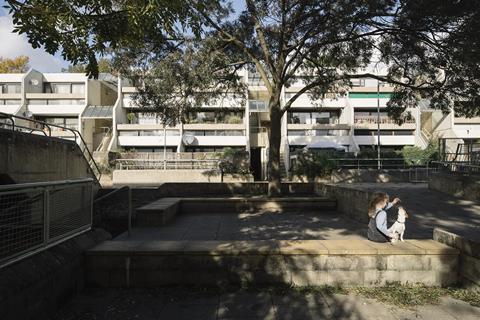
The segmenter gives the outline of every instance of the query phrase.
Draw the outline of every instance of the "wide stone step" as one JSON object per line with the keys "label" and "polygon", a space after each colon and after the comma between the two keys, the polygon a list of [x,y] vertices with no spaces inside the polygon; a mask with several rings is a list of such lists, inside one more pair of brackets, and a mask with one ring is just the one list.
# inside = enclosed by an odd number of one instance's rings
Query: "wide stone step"
{"label": "wide stone step", "polygon": [[336,200],[326,198],[312,197],[271,198],[260,197],[256,198],[233,197],[231,198],[182,198],[181,203],[181,211],[191,213],[236,213],[257,211],[261,210],[283,212],[309,212],[332,211],[336,210]]}
{"label": "wide stone step", "polygon": [[162,226],[174,219],[176,215],[182,212],[191,214],[214,213],[231,213],[252,212],[264,210],[268,211],[285,212],[330,212],[336,210],[336,201],[325,198],[309,197],[275,198],[266,198],[262,197],[256,198],[237,197],[225,198],[207,198],[163,198],[152,202],[137,209],[137,214],[136,225],[140,227],[147,227]]}
{"label": "wide stone step", "polygon": [[152,287],[168,285],[203,285],[248,284],[261,285],[292,284],[301,286],[312,285],[353,285],[372,286],[398,282],[404,284],[419,283],[430,286],[445,286],[457,283],[458,261],[459,254],[457,250],[432,240],[411,240],[393,245],[389,244],[373,243],[367,240],[325,240],[271,241],[107,241],[88,251],[86,257],[86,276],[88,286],[105,287]]}
{"label": "wide stone step", "polygon": [[180,198],[162,198],[136,209],[137,218],[136,221],[137,226],[141,227],[152,226],[162,226],[166,224],[173,219],[179,211],[180,207]]}

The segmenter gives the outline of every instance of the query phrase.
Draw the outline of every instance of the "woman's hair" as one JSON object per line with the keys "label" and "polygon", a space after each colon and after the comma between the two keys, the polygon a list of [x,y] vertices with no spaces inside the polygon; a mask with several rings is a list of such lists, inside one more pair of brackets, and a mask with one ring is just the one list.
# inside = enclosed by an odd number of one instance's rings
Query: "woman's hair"
{"label": "woman's hair", "polygon": [[369,218],[374,216],[376,212],[376,208],[378,204],[388,199],[389,196],[386,193],[382,192],[375,192],[369,204],[368,211]]}

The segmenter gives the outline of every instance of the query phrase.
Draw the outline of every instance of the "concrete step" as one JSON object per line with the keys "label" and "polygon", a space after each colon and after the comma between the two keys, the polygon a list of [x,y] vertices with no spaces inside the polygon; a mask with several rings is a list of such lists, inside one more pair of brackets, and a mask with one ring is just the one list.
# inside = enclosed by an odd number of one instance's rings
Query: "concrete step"
{"label": "concrete step", "polygon": [[343,285],[380,286],[394,282],[414,284],[419,283],[429,286],[445,286],[455,284],[458,279],[458,266],[459,254],[458,250],[432,240],[411,240],[393,245],[386,243],[374,243],[367,240],[353,240],[310,240],[222,241],[106,241],[86,252],[86,280],[88,286],[99,287],[154,287],[168,285],[216,285],[243,284],[264,285],[291,284],[300,286]]}
{"label": "concrete step", "polygon": [[203,213],[236,213],[262,211],[287,212],[330,212],[336,210],[336,201],[327,198],[307,197],[271,198],[260,197],[256,198],[238,197],[232,197],[228,198],[163,198],[152,202],[137,209],[136,225],[139,227],[152,227],[165,225],[173,219],[181,212],[202,214]]}
{"label": "concrete step", "polygon": [[162,198],[136,209],[137,218],[136,221],[137,226],[141,227],[154,226],[162,226],[166,224],[172,220],[176,215],[179,211],[180,205],[180,198]]}
{"label": "concrete step", "polygon": [[181,202],[181,211],[191,213],[235,213],[259,211],[294,212],[330,212],[336,210],[336,201],[328,198],[310,197],[269,198],[262,197],[256,198],[233,197],[229,198],[183,198]]}

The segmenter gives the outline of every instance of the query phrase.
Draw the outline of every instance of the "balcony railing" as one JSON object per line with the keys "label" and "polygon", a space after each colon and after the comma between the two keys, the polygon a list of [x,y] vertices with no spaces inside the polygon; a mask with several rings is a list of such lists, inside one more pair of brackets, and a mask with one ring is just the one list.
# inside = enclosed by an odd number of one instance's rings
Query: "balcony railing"
{"label": "balcony railing", "polygon": [[152,159],[116,159],[116,170],[145,170],[149,169],[158,170],[196,170],[216,170],[219,168],[219,164],[220,160],[210,159],[212,160],[184,159],[168,160]]}
{"label": "balcony railing", "polygon": [[[377,116],[355,116],[354,119],[354,123],[359,124],[377,124],[379,120],[380,124],[398,124],[395,120],[390,117],[386,116],[380,116],[380,120]],[[405,120],[404,123],[415,123],[415,119],[408,119],[410,120]]]}

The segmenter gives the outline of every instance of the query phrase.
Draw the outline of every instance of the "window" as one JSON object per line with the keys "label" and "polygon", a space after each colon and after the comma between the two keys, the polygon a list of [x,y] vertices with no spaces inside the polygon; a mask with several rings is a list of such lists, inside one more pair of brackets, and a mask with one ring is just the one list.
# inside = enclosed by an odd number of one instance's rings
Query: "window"
{"label": "window", "polygon": [[70,84],[52,83],[51,86],[52,93],[56,93],[67,94],[71,93],[71,86]]}
{"label": "window", "polygon": [[331,111],[329,112],[289,112],[287,116],[287,120],[289,124],[338,124],[339,120],[340,112],[338,111]]}
{"label": "window", "polygon": [[5,100],[5,105],[20,105],[21,101],[19,100]]}
{"label": "window", "polygon": [[21,84],[17,83],[2,83],[4,84],[0,84],[0,93],[9,94],[16,94],[21,93]]}
{"label": "window", "polygon": [[83,83],[73,83],[72,86],[71,93],[74,94],[84,94],[85,92],[85,84]]}
{"label": "window", "polygon": [[249,101],[250,112],[251,111],[267,111],[267,105],[265,101],[257,100],[251,100],[253,101]]}
{"label": "window", "polygon": [[84,94],[85,92],[85,84],[83,83],[44,83],[44,93],[48,93],[69,94],[73,93],[74,94]]}
{"label": "window", "polygon": [[215,123],[236,124],[242,124],[243,122],[244,113],[241,111],[203,111],[201,112],[197,111],[193,111],[188,113],[187,118],[187,122],[191,124],[200,123]]}
{"label": "window", "polygon": [[242,130],[189,130],[184,132],[185,135],[202,136],[244,136],[245,132]]}
{"label": "window", "polygon": [[[38,117],[37,120],[45,122],[54,125],[68,128],[76,130],[78,130],[78,118],[74,117]],[[56,127],[53,126],[51,127],[52,131],[61,131],[64,129]]]}
{"label": "window", "polygon": [[353,87],[364,87],[365,85],[365,79],[352,79],[350,80]]}
{"label": "window", "polygon": [[47,105],[47,100],[40,100],[34,99],[36,100],[30,99],[32,100],[28,100],[28,104],[31,105]]}

